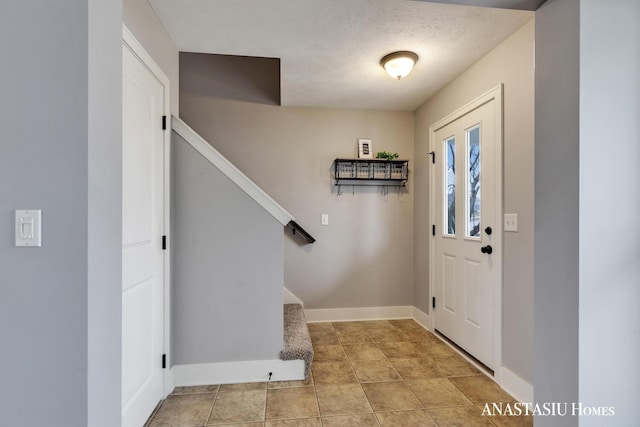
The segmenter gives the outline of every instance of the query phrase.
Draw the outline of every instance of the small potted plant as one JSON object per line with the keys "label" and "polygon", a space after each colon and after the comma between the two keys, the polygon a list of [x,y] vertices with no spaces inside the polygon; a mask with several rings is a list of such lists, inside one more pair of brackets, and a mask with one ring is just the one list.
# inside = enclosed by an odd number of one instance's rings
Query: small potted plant
{"label": "small potted plant", "polygon": [[379,159],[384,159],[389,161],[392,160],[396,159],[399,157],[398,153],[392,153],[384,151],[376,153],[376,158]]}

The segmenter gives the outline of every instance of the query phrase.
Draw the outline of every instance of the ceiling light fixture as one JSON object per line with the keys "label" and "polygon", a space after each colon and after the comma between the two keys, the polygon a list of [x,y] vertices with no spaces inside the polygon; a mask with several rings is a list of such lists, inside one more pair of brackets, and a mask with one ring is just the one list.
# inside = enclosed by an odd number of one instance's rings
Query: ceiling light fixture
{"label": "ceiling light fixture", "polygon": [[418,59],[418,55],[413,52],[407,51],[397,51],[389,54],[383,57],[380,62],[382,66],[392,78],[396,78],[399,80],[410,73]]}

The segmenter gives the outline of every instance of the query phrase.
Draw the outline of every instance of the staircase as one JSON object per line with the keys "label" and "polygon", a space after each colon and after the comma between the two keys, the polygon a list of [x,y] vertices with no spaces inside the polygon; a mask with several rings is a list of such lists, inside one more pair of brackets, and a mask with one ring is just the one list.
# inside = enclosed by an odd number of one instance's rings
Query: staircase
{"label": "staircase", "polygon": [[308,379],[314,355],[311,341],[302,305],[298,304],[284,304],[284,344],[283,349],[280,353],[281,360],[303,360],[305,364],[304,374],[306,379]]}

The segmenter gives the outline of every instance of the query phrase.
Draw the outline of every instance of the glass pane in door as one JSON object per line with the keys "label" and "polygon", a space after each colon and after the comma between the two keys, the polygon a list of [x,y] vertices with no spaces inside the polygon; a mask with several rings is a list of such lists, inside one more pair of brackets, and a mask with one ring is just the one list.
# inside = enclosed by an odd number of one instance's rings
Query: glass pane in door
{"label": "glass pane in door", "polygon": [[445,186],[444,193],[445,197],[444,222],[444,229],[447,235],[455,235],[455,196],[456,192],[455,183],[455,137],[452,137],[444,141],[445,163]]}
{"label": "glass pane in door", "polygon": [[467,150],[466,151],[466,162],[468,166],[467,170],[466,209],[465,231],[467,237],[480,237],[480,216],[481,212],[480,208],[481,198],[480,165],[480,127],[477,126],[466,131]]}

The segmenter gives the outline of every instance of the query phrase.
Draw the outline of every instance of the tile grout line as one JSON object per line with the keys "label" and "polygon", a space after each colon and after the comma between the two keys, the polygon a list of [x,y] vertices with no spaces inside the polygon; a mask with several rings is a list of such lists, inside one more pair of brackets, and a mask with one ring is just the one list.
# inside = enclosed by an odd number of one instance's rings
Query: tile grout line
{"label": "tile grout line", "polygon": [[[362,382],[355,371],[355,369],[351,357],[349,356],[344,348],[344,345],[338,336],[339,342],[340,342],[348,362],[357,381],[357,383],[365,397],[372,411],[371,414],[373,415],[377,425],[380,426],[380,423],[377,416],[372,404],[363,387],[362,386]],[[369,335],[364,325],[362,325],[365,333],[370,337],[375,345],[375,341],[373,341],[373,337]],[[355,345],[362,344],[368,344],[365,342],[363,343],[351,343]]]}
{"label": "tile grout line", "polygon": [[[324,425],[321,412],[320,413],[319,403],[317,395],[317,385],[315,376],[313,376],[313,386],[314,394],[318,411],[318,416],[320,424],[321,427]],[[312,346],[313,348],[314,346],[314,356],[315,354],[315,347],[313,341],[314,340],[312,336],[311,336]],[[331,323],[328,324],[331,326],[331,330],[335,332]],[[313,375],[313,364],[312,367],[310,374]],[[317,343],[316,346],[318,345]]]}
{"label": "tile grout line", "polygon": [[218,397],[220,389],[220,385],[218,385],[218,388],[216,392],[209,411],[209,414],[206,421],[205,422],[204,426],[206,427],[208,426],[212,416],[214,407]]}
{"label": "tile grout line", "polygon": [[[389,359],[385,352],[380,348],[379,343],[375,338],[370,335],[367,328],[363,326],[365,332],[372,340],[372,342],[379,351],[381,351],[384,356],[384,360],[385,360],[391,365],[393,370],[398,376],[407,389],[412,393],[422,408],[423,404],[413,391],[406,383],[403,378]],[[382,412],[399,412],[397,411],[375,411],[372,406],[370,400],[369,403],[372,409],[374,417],[378,425],[380,426],[380,420],[377,415],[377,413]],[[367,400],[369,400],[368,396],[364,392],[361,381],[356,374],[360,386],[364,393]],[[347,356],[353,368],[352,359]],[[392,324],[390,325],[394,328],[394,331],[398,329]],[[410,409],[406,410],[409,411]]]}
{"label": "tile grout line", "polygon": [[[430,356],[426,355],[416,347],[414,346],[417,352],[423,357],[427,358],[430,364],[450,383],[455,386],[449,379],[448,377],[440,368],[436,363],[434,363]],[[425,412],[438,427],[440,425],[435,419],[432,414],[429,410],[424,404],[410,385],[406,384],[406,380],[402,377],[406,385],[412,392],[421,404]],[[406,341],[411,343],[414,342],[421,342],[421,340],[417,340],[413,341]],[[451,407],[457,407],[456,405]]]}
{"label": "tile grout line", "polygon": [[[436,426],[440,426],[428,409],[410,385],[407,383],[405,378],[401,374],[400,376],[404,384],[413,394],[421,405],[422,406],[422,410],[426,413]],[[442,375],[446,377],[436,364],[432,363],[429,357],[429,363],[435,367]],[[419,354],[424,357],[428,357],[417,348],[414,345],[414,347]],[[412,341],[406,341],[410,343]]]}
{"label": "tile grout line", "polygon": [[[389,358],[385,352],[384,354],[384,350],[380,348],[379,342],[373,337],[372,338],[377,348],[385,355],[385,359],[390,363],[394,370],[398,375],[402,383],[411,393],[419,404],[422,410],[425,410],[424,405],[422,401],[418,397],[410,386],[406,382],[404,378],[397,370],[393,364],[389,359]],[[402,336],[402,331],[400,330],[394,325],[390,323],[393,328],[394,328],[395,332],[399,332]],[[380,422],[376,414],[376,419],[380,425]],[[407,411],[415,411],[412,409],[407,409]],[[397,411],[389,411],[392,412],[399,412]],[[385,411],[380,411],[383,412]]]}
{"label": "tile grout line", "polygon": [[[322,420],[322,416],[319,405],[319,401],[318,401],[316,385],[315,380],[313,382],[312,388],[313,387],[314,394],[316,405],[318,412],[318,418],[320,422],[320,426],[322,427],[324,425]],[[312,375],[312,372],[310,372],[309,375]]]}
{"label": "tile grout line", "polygon": [[[396,371],[402,382],[409,391],[411,392],[418,402],[423,410],[428,413],[425,408],[424,404],[414,391],[406,381],[404,377],[397,372],[397,369]],[[393,325],[392,326],[402,335],[402,331],[397,328]],[[433,420],[433,418],[429,413],[429,417]],[[390,360],[389,362],[393,367],[393,362],[392,364]],[[420,354],[419,350],[415,349]],[[386,356],[388,360],[388,355],[387,357],[385,353],[385,358]],[[395,371],[395,367],[394,365],[394,369]]]}
{"label": "tile grout line", "polygon": [[[316,381],[314,376],[313,380],[313,384],[314,394],[316,399],[316,403],[318,407],[318,414],[320,422],[320,427],[324,427],[324,423],[322,415],[320,411],[318,398],[317,396],[317,392],[316,385],[317,387]],[[330,323],[331,327],[331,330],[335,332],[334,328],[332,323]],[[338,342],[340,342],[339,337],[338,338]],[[313,345],[313,338],[312,340],[312,347]],[[310,374],[313,375],[312,371]]]}
{"label": "tile grout line", "polygon": [[[470,396],[469,396],[453,382],[451,381],[450,381],[457,390],[461,393],[468,399],[472,402],[472,406],[477,407],[478,404],[477,404],[472,400]],[[493,422],[494,421],[489,418],[488,417],[488,421],[492,424],[496,426],[498,426],[497,424]],[[473,375],[476,376],[480,376],[478,375]]]}
{"label": "tile grout line", "polygon": [[269,381],[271,380],[268,380],[266,384],[265,391],[265,401],[263,415],[263,426],[266,426],[267,420],[266,415],[267,417],[267,410],[269,394]]}
{"label": "tile grout line", "polygon": [[[377,425],[380,426],[379,420],[375,414],[375,411],[372,404],[362,386],[362,383],[359,378],[356,372],[351,359],[347,353],[344,347],[345,344],[350,345],[354,345],[367,344],[367,342],[359,343],[345,343],[344,344],[336,330],[336,336],[337,334],[339,344],[345,356],[358,385],[368,404],[371,409],[371,414],[373,415]],[[363,413],[361,414],[349,414],[344,416],[355,415],[366,415],[370,413]],[[363,326],[364,331],[367,336],[372,339],[368,334]],[[356,323],[361,324],[361,321]],[[332,325],[333,328],[333,322]]]}

